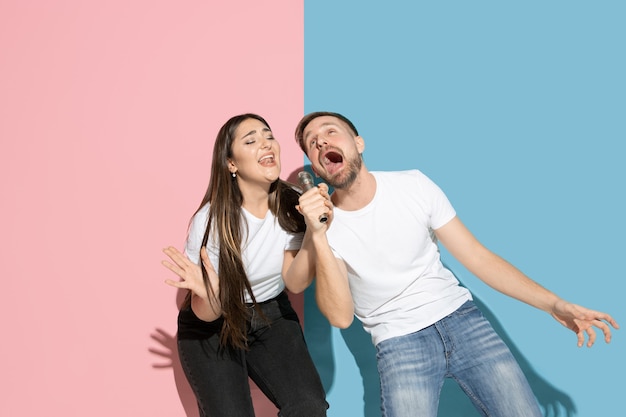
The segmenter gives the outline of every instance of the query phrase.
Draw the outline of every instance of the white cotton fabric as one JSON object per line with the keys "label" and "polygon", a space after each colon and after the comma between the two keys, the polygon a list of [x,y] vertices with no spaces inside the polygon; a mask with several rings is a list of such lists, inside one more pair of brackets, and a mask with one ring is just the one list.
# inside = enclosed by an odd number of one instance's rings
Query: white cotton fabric
{"label": "white cotton fabric", "polygon": [[455,217],[456,213],[448,199],[437,185],[418,170],[390,172],[372,172],[377,183],[374,199],[365,207],[354,212],[334,208],[334,219],[328,231],[328,240],[335,254],[346,263],[356,316],[371,335],[374,345],[389,338],[408,334],[425,328],[451,313],[472,297],[469,291],[461,286],[452,273],[441,264],[439,250],[432,231],[443,226]]}
{"label": "white cotton fabric", "polygon": [[[243,263],[253,292],[257,302],[265,301],[276,297],[284,290],[285,286],[282,276],[282,268],[285,250],[300,250],[304,233],[290,233],[281,228],[276,218],[269,209],[264,219],[258,219],[242,207],[242,215],[247,225],[248,234],[244,234],[242,245]],[[185,253],[192,262],[199,264],[201,244],[207,224],[209,203],[199,210],[192,220],[185,248]],[[207,251],[214,268],[219,276],[219,245],[212,233],[207,243]],[[245,302],[252,303],[252,297],[247,293]]]}

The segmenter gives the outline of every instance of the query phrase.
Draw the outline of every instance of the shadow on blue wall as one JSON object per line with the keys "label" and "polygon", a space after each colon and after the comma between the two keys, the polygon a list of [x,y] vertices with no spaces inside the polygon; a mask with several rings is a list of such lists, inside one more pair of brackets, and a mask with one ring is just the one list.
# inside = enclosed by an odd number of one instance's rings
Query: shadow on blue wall
{"label": "shadow on blue wall", "polygon": [[[474,296],[475,303],[509,347],[529,381],[545,416],[561,416],[572,417],[576,412],[576,407],[571,397],[553,385],[536,372],[522,353],[513,343],[496,317],[482,301]],[[341,331],[342,337],[355,360],[361,375],[364,395],[363,402],[363,417],[380,417],[380,407],[379,381],[376,363],[376,352],[369,335],[363,330],[360,321],[356,320],[349,328]],[[318,309],[315,300],[314,285],[306,290],[304,303],[306,322],[305,330],[311,354],[321,375],[322,381],[327,392],[331,389],[336,369],[333,350],[330,325]],[[446,380],[442,390],[438,417],[481,417],[465,394],[453,380]]]}
{"label": "shadow on blue wall", "polygon": [[[574,401],[570,396],[553,385],[535,371],[529,362],[515,345],[491,310],[478,298],[472,293],[475,303],[512,352],[528,380],[545,416],[557,416],[572,417],[577,411]],[[315,299],[315,283],[304,292],[304,311],[305,323],[304,328],[309,350],[319,372],[327,394],[332,388],[335,374],[340,367],[336,367],[331,328],[330,324],[317,307]],[[363,417],[380,417],[380,388],[376,360],[376,352],[369,335],[364,331],[360,322],[356,319],[349,328],[340,331],[347,348],[351,353],[359,370],[363,387]],[[453,380],[446,379],[441,393],[438,417],[481,417],[467,396]],[[297,184],[297,173],[303,169],[313,173],[309,163],[303,167],[294,171],[287,177],[287,181]],[[452,268],[445,266],[453,272]]]}

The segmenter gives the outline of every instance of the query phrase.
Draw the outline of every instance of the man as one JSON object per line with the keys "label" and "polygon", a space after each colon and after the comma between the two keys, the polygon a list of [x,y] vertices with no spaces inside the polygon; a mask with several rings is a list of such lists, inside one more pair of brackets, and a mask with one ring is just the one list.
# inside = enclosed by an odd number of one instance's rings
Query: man
{"label": "man", "polygon": [[331,197],[332,206],[327,224],[313,221],[322,213],[329,210],[327,186],[322,184],[300,196],[299,207],[311,228],[316,260],[316,299],[321,311],[335,327],[349,327],[355,314],[370,334],[377,350],[377,360],[380,377],[382,410],[385,417],[436,416],[443,378],[450,377],[456,380],[482,415],[506,417],[542,415],[527,381],[509,350],[475,306],[469,293],[440,261],[437,240],[471,272],[496,290],[549,313],[559,322],[577,334],[578,346],[583,346],[587,334],[587,346],[592,346],[596,338],[594,326],[602,331],[606,342],[610,342],[611,330],[608,323],[618,329],[618,325],[610,315],[567,302],[533,281],[516,268],[483,246],[460,221],[444,193],[428,178],[418,170],[395,172],[368,172],[362,158],[365,144],[354,125],[341,114],[327,112],[317,112],[305,116],[296,127],[296,139],[310,161],[314,172],[335,189]]}

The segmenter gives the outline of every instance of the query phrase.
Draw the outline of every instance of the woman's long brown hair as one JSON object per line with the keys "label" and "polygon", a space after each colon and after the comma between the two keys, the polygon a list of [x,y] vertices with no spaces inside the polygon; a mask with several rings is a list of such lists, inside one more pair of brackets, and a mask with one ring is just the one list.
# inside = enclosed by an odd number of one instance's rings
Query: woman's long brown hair
{"label": "woman's long brown hair", "polygon": [[[220,336],[220,343],[223,347],[228,346],[241,349],[247,349],[247,320],[250,314],[245,303],[246,290],[256,305],[256,301],[246,274],[241,252],[242,240],[247,228],[241,212],[243,198],[236,179],[232,177],[228,167],[228,161],[232,156],[232,145],[236,130],[241,123],[250,118],[258,120],[269,128],[269,124],[261,117],[255,114],[248,113],[232,117],[226,122],[218,132],[214,146],[210,180],[205,194],[195,214],[208,203],[210,205],[207,224],[201,247],[205,247],[210,236],[219,246],[219,298],[222,312],[223,324]],[[268,197],[269,209],[276,216],[281,227],[288,232],[303,232],[305,228],[304,219],[295,207],[298,203],[299,193],[288,183],[278,179],[270,187]],[[210,299],[214,299],[214,292],[210,285],[205,267],[201,263],[205,286]],[[190,302],[191,295],[188,293],[186,303]]]}

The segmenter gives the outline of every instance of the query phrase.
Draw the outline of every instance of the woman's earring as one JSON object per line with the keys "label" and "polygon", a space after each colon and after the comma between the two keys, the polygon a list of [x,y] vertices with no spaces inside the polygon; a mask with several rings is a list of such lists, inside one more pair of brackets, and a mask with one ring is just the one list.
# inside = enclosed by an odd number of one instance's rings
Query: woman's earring
{"label": "woman's earring", "polygon": [[232,172],[231,174],[233,178],[236,178],[236,172]]}

